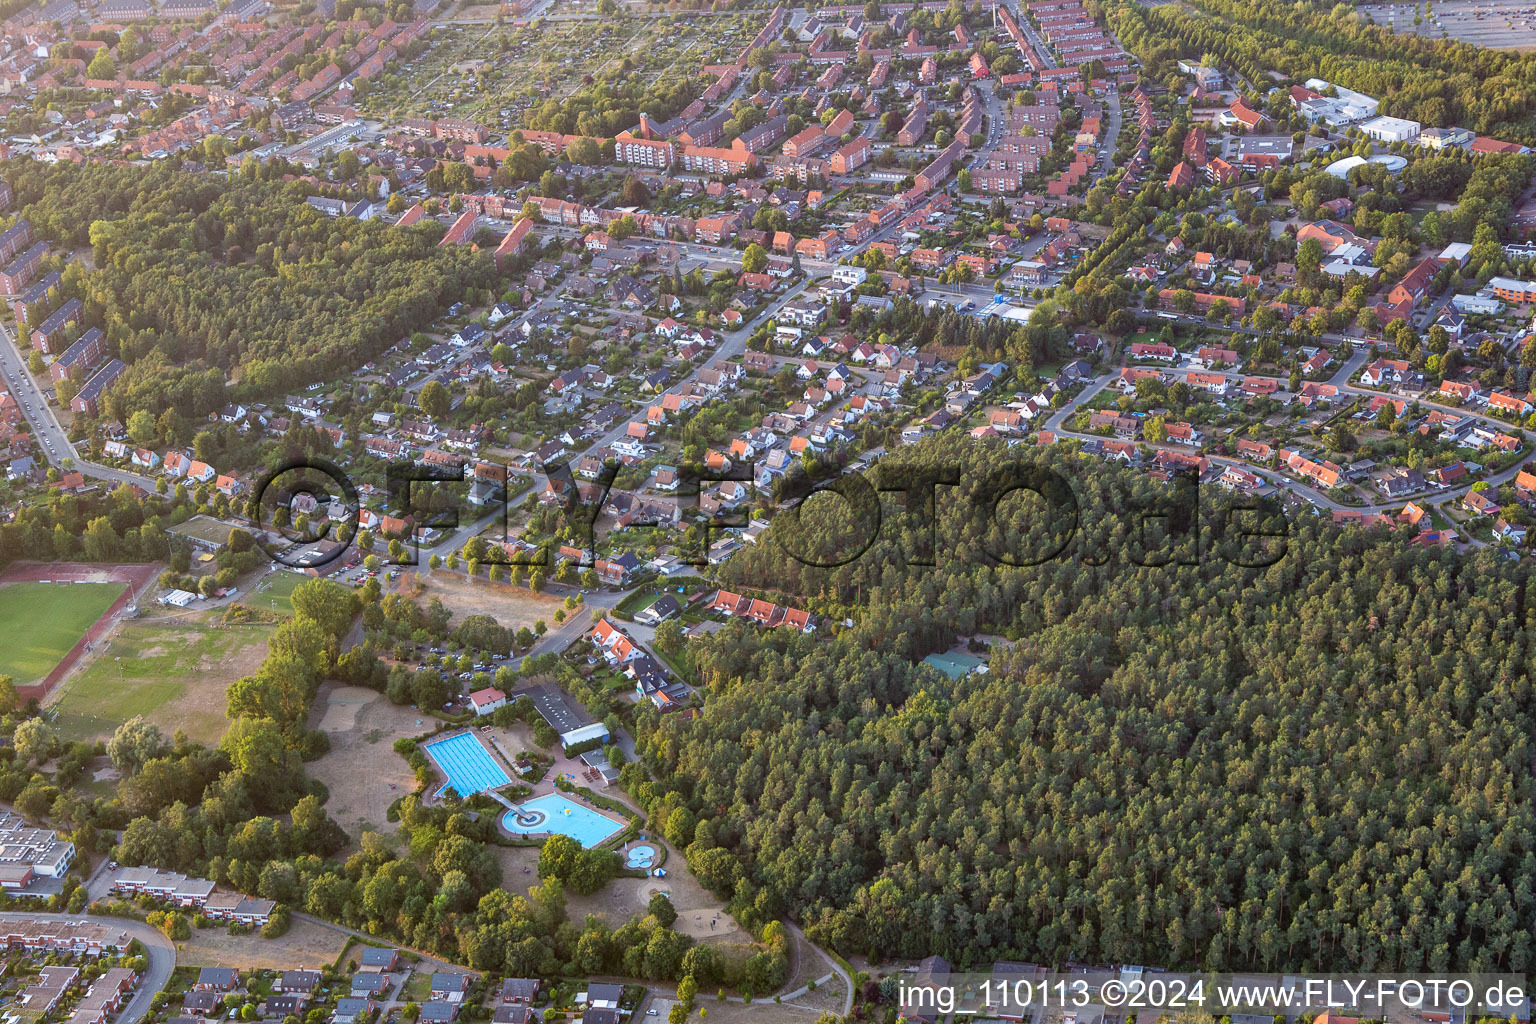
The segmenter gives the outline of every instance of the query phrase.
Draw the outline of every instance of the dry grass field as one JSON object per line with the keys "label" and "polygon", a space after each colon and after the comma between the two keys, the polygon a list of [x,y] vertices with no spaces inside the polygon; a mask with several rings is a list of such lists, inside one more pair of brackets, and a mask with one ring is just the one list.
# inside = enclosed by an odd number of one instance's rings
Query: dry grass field
{"label": "dry grass field", "polygon": [[392,749],[397,738],[419,735],[433,723],[418,712],[390,703],[382,694],[365,688],[327,683],[322,686],[311,715],[311,726],[327,732],[332,746],[328,753],[308,766],[309,773],[322,781],[330,791],[326,811],[345,829],[355,844],[363,830],[393,832],[385,817],[390,803],[415,788],[415,776],[404,759]]}
{"label": "dry grass field", "polygon": [[288,933],[278,939],[265,939],[256,934],[231,936],[221,928],[193,929],[192,938],[177,945],[177,963],[181,965],[230,967],[243,970],[262,969],[291,969],[301,965],[312,969],[335,960],[346,941],[344,933],[304,920],[294,919]]}

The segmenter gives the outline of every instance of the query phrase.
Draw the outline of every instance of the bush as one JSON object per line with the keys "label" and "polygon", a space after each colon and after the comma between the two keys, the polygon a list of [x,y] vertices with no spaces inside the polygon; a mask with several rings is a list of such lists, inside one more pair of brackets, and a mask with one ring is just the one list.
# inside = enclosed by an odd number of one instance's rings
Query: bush
{"label": "bush", "polygon": [[261,937],[270,939],[279,937],[287,933],[291,925],[291,915],[288,908],[279,906],[273,911],[268,922],[260,928]]}

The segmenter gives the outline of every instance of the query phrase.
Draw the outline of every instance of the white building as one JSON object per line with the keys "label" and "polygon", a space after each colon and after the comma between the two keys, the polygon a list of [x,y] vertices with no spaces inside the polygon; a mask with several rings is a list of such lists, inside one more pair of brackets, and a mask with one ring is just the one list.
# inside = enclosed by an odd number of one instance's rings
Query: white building
{"label": "white building", "polygon": [[470,705],[476,716],[485,716],[508,704],[506,694],[496,688],[486,688],[470,694]]}
{"label": "white building", "polygon": [[1504,309],[1504,303],[1494,296],[1458,294],[1451,298],[1452,305],[1461,313],[1469,315],[1496,315]]}
{"label": "white building", "polygon": [[0,888],[13,893],[27,889],[37,878],[62,878],[76,858],[73,843],[59,839],[54,830],[29,827],[20,815],[0,812]]}
{"label": "white building", "polygon": [[840,284],[856,287],[864,283],[867,277],[867,271],[861,267],[846,265],[838,265],[832,272],[832,280]]}
{"label": "white building", "polygon": [[1471,248],[1470,243],[1460,242],[1452,242],[1444,248],[1437,258],[1440,263],[1447,264],[1454,262],[1461,266],[1465,266],[1470,258]]}
{"label": "white building", "polygon": [[1307,89],[1321,94],[1332,88],[1335,96],[1321,96],[1298,103],[1297,108],[1309,122],[1321,121],[1333,127],[1344,127],[1376,116],[1380,104],[1375,98],[1341,87],[1335,87],[1325,80],[1313,78],[1304,83]]}
{"label": "white building", "polygon": [[1419,122],[1387,116],[1379,116],[1363,123],[1360,129],[1369,137],[1384,144],[1403,143],[1413,143],[1418,139],[1421,127]]}

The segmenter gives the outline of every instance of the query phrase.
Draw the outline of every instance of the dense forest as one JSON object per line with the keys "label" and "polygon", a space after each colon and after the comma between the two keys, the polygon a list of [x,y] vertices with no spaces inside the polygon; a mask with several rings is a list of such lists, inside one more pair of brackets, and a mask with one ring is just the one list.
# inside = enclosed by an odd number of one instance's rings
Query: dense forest
{"label": "dense forest", "polygon": [[1152,68],[1174,57],[1216,56],[1224,67],[1238,72],[1252,88],[1269,88],[1271,71],[1299,79],[1317,77],[1379,98],[1381,113],[1419,120],[1425,127],[1458,125],[1507,140],[1536,145],[1536,125],[1532,121],[1536,56],[1402,34],[1374,25],[1351,4],[1286,3],[1281,0],[1193,0],[1188,4],[1171,4],[1149,7],[1129,3],[1117,5],[1109,23],[1125,46]]}
{"label": "dense forest", "polygon": [[432,228],[398,231],[378,222],[326,217],[306,205],[300,187],[182,172],[170,168],[14,161],[2,167],[16,191],[21,215],[31,220],[39,236],[69,250],[90,247],[94,271],[71,263],[61,290],[86,302],[85,323],[101,327],[129,370],[107,395],[107,413],[125,421],[132,411],[175,408],[188,417],[203,415],[226,402],[226,379],[235,396],[269,399],[295,387],[341,375],[428,323],[468,287],[486,287],[494,274],[489,256],[461,247],[436,248],[439,233]]}
{"label": "dense forest", "polygon": [[[1409,530],[1344,531],[1312,516],[1290,523],[1284,558],[1248,559],[1208,538],[1200,553],[1183,533],[1163,553],[1136,510],[1168,507],[1166,486],[1057,448],[1031,451],[944,437],[883,460],[926,472],[964,466],[959,488],[938,488],[935,567],[908,566],[923,520],[894,501],[869,550],[836,569],[809,568],[785,549],[854,553],[865,543],[840,499],[819,496],[805,506],[795,539],[790,515],[726,566],[727,586],[766,589],[828,615],[816,636],[733,624],[690,649],[710,697],[697,718],[646,716],[625,780],[656,821],[687,814],[712,842],[687,848],[690,865],[740,912],[792,915],[812,937],[848,954],[911,957],[937,952],[966,965],[1003,957],[1058,962],[1066,958],[1213,968],[1528,969],[1535,916],[1528,569],[1482,552],[1464,557],[1411,543]],[[986,551],[1044,551],[1065,520],[1028,494],[1003,499],[994,515],[975,512],[977,480],[1014,461],[1038,461],[1069,481],[1077,502],[1077,533],[1060,556],[1033,567],[1000,566]],[[996,636],[988,672],[953,680],[917,662],[977,633]],[[1202,493],[1201,523],[1221,522],[1219,498]]]}

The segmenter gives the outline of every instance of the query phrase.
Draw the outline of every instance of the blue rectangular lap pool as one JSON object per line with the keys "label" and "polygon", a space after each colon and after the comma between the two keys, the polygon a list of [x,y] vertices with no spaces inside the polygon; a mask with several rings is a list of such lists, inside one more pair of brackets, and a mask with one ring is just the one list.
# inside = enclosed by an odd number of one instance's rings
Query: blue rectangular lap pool
{"label": "blue rectangular lap pool", "polygon": [[515,811],[509,811],[503,816],[502,823],[509,832],[516,834],[561,834],[573,838],[585,848],[593,848],[625,827],[624,823],[576,803],[559,794],[549,794],[519,804]]}
{"label": "blue rectangular lap pool", "polygon": [[449,787],[463,797],[507,785],[511,780],[474,734],[460,733],[450,737],[431,741],[422,745],[422,749],[448,780],[436,795],[441,796]]}

